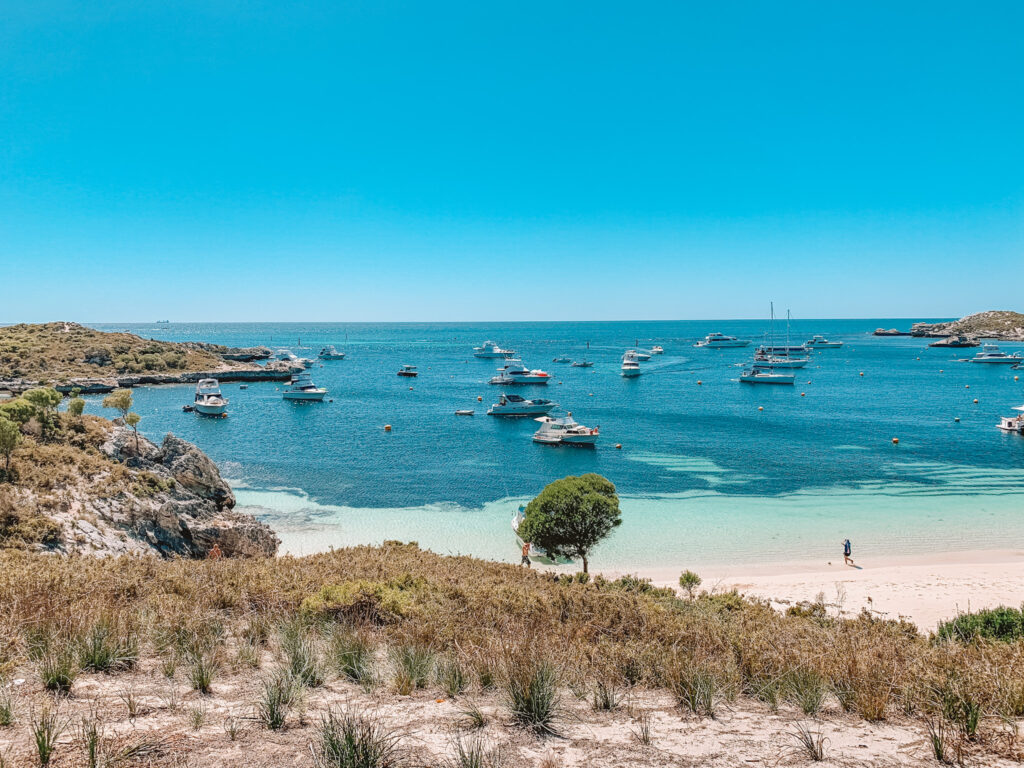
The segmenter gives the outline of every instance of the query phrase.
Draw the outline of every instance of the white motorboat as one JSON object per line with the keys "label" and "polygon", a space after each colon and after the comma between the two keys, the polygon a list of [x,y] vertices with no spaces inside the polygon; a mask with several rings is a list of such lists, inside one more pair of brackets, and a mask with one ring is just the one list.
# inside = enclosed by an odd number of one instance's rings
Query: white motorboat
{"label": "white motorboat", "polygon": [[803,345],[807,348],[840,348],[843,346],[843,342],[830,340],[821,335],[815,335]]}
{"label": "white motorboat", "polygon": [[[546,550],[535,545],[531,542],[528,552],[531,560],[536,560],[541,563],[546,564],[569,564],[573,560],[566,558],[553,558],[548,554]],[[511,526],[518,543],[521,550],[525,543],[519,534],[519,528],[525,518],[525,507],[521,505],[513,516],[511,522]]]}
{"label": "white motorboat", "polygon": [[696,347],[717,348],[739,348],[748,346],[751,342],[748,340],[743,340],[733,336],[729,336],[718,332],[711,332],[703,340],[695,344]]}
{"label": "white motorboat", "polygon": [[1011,432],[1024,435],[1024,404],[1013,409],[1019,413],[1015,416],[1007,417],[1001,417],[1000,423],[996,425],[999,429],[1007,432]]}
{"label": "white motorboat", "polygon": [[631,351],[627,351],[622,360],[621,371],[621,375],[628,378],[637,377],[642,373],[637,356]]}
{"label": "white motorboat", "polygon": [[806,366],[809,362],[809,358],[805,358],[784,356],[777,356],[765,354],[756,354],[754,357],[753,368],[763,368],[798,369]]}
{"label": "white motorboat", "polygon": [[572,363],[571,358],[562,356],[564,357],[558,357],[554,358],[552,362],[557,363]]}
{"label": "white motorboat", "polygon": [[980,351],[972,358],[970,358],[970,362],[975,363],[998,364],[1008,364],[1015,365],[1024,361],[1024,357],[1018,352],[1010,354],[1000,351],[998,345],[990,343],[984,343]]}
{"label": "white motorboat", "polygon": [[758,384],[772,384],[793,385],[795,380],[795,374],[782,372],[778,372],[770,368],[760,368],[754,367],[740,373],[739,382]]}
{"label": "white motorboat", "polygon": [[322,401],[327,392],[326,388],[317,387],[312,381],[311,376],[308,372],[302,372],[293,375],[287,388],[282,391],[282,398],[290,400],[313,401]]}
{"label": "white motorboat", "polygon": [[803,345],[784,345],[762,344],[755,351],[755,355],[768,355],[778,357],[796,356],[799,357],[807,354],[807,348]]}
{"label": "white motorboat", "polygon": [[402,365],[400,369],[397,373],[398,376],[403,377],[418,377],[418,372],[416,366],[412,365]]}
{"label": "white motorboat", "polygon": [[643,362],[649,361],[651,357],[651,353],[645,350],[634,348],[626,351],[626,354],[633,356],[634,359]]}
{"label": "white motorboat", "polygon": [[537,384],[547,385],[551,375],[539,369],[527,369],[519,360],[509,360],[507,364],[498,370],[498,374],[489,380],[490,384],[514,385]]}
{"label": "white motorboat", "polygon": [[592,446],[596,444],[599,436],[599,427],[591,428],[578,424],[570,415],[565,417],[557,418],[546,416],[534,419],[542,425],[532,437],[535,442],[554,445],[563,444],[569,445]]}
{"label": "white motorboat", "polygon": [[664,348],[659,345],[655,345],[651,347],[650,351],[652,355],[660,355],[664,353]]}
{"label": "white motorboat", "polygon": [[494,404],[488,409],[487,414],[497,416],[533,416],[547,414],[559,405],[551,400],[543,399],[526,399],[518,395],[502,393],[499,398],[498,402]]}
{"label": "white motorboat", "polygon": [[332,344],[321,349],[318,355],[319,359],[324,360],[342,360],[346,357],[344,352],[339,352]]}
{"label": "white motorboat", "polygon": [[313,361],[306,358],[301,358],[299,357],[289,350],[282,349],[277,351],[272,358],[274,360],[287,362],[297,366],[307,367],[312,364]]}
{"label": "white motorboat", "polygon": [[512,357],[516,351],[509,349],[503,349],[496,343],[492,341],[485,341],[480,347],[474,347],[474,357],[483,359],[506,358]]}
{"label": "white motorboat", "polygon": [[589,368],[593,367],[594,363],[590,361],[586,360],[581,360],[572,362],[571,367]]}
{"label": "white motorboat", "polygon": [[228,403],[227,399],[222,396],[217,379],[208,378],[201,380],[197,383],[193,408],[195,412],[206,415],[220,416],[225,414]]}
{"label": "white motorboat", "polygon": [[475,410],[470,409],[455,410],[455,415],[460,416],[472,416],[475,414]]}

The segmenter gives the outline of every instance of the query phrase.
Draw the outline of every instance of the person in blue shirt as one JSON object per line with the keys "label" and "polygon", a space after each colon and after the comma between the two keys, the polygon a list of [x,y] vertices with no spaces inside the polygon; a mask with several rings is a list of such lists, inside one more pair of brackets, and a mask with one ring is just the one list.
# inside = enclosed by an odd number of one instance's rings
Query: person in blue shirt
{"label": "person in blue shirt", "polygon": [[852,546],[850,541],[848,538],[843,541],[843,552],[844,562],[847,566],[853,564],[852,555]]}

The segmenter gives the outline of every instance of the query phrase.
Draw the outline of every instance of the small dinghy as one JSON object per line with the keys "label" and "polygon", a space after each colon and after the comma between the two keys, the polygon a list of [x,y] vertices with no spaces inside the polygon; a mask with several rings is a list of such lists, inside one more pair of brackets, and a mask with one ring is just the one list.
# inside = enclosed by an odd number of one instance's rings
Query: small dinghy
{"label": "small dinghy", "polygon": [[464,409],[462,410],[456,410],[454,415],[461,416],[474,416],[475,411],[471,409]]}

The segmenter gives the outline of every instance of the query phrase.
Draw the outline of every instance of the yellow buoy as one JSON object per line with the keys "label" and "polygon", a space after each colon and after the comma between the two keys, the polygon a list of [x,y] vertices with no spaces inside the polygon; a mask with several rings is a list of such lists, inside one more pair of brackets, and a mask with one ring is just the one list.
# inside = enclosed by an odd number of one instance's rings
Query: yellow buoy
{"label": "yellow buoy", "polygon": [[899,439],[894,437],[893,439],[892,437],[892,442],[893,444],[897,444],[899,443]]}
{"label": "yellow buoy", "polygon": [[384,429],[387,433],[388,432],[392,431],[392,427],[390,424],[386,424],[384,427]]}

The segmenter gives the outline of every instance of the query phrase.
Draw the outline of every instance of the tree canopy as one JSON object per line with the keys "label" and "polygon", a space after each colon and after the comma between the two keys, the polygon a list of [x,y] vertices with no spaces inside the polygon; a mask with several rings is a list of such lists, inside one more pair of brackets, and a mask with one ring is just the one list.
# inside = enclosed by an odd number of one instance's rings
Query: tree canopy
{"label": "tree canopy", "polygon": [[136,453],[139,449],[138,432],[137,426],[141,418],[139,414],[131,412],[133,401],[132,392],[128,389],[118,389],[104,398],[102,402],[103,407],[114,409],[120,412],[124,423],[134,431]]}
{"label": "tree canopy", "polygon": [[581,558],[584,572],[588,572],[588,557],[592,549],[621,523],[621,513],[615,487],[610,481],[599,475],[591,473],[581,476],[568,476],[550,483],[540,494],[527,505],[523,521],[518,530],[520,537],[547,551],[553,557]]}
{"label": "tree canopy", "polygon": [[5,464],[5,473],[10,471],[10,456],[21,441],[21,433],[17,424],[0,415],[0,455],[4,456]]}

